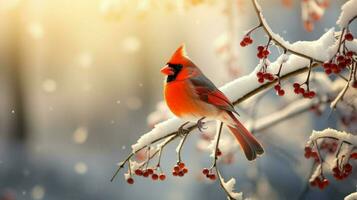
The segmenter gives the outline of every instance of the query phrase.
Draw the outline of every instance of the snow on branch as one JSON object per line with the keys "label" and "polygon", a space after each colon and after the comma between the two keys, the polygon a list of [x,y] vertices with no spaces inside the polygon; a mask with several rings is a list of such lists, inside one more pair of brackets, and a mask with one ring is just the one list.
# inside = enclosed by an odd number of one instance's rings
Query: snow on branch
{"label": "snow on branch", "polygon": [[346,28],[355,18],[356,20],[357,14],[357,0],[349,0],[341,7],[342,11],[337,22],[337,26],[338,25],[342,28]]}
{"label": "snow on branch", "polygon": [[325,138],[331,138],[350,144],[350,145],[357,146],[357,136],[352,134],[340,131],[335,130],[330,128],[328,128],[322,131],[313,131],[307,143],[307,145],[309,145],[318,139]]}
{"label": "snow on branch", "polygon": [[344,200],[356,200],[357,198],[357,192],[353,192],[355,193],[352,193],[345,197]]}
{"label": "snow on branch", "polygon": [[336,180],[342,180],[346,178],[352,174],[353,167],[350,161],[357,159],[357,136],[347,132],[339,131],[329,128],[322,131],[313,131],[309,139],[306,144],[305,151],[305,158],[312,158],[317,165],[314,172],[310,178],[310,182],[311,186],[315,186],[323,189],[329,185],[329,181],[326,177],[324,169],[324,166],[328,166],[331,172]]}

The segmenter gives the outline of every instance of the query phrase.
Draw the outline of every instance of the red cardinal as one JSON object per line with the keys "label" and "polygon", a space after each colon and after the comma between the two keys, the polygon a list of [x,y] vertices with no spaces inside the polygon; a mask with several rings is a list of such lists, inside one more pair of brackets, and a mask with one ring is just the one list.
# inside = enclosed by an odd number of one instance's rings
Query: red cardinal
{"label": "red cardinal", "polygon": [[201,71],[186,55],[184,44],[178,48],[169,61],[166,66],[161,69],[161,72],[167,76],[164,88],[164,94],[166,102],[171,111],[178,117],[190,120],[198,120],[196,125],[201,129],[203,124],[202,119],[207,118],[222,121],[229,129],[241,146],[248,160],[254,160],[259,155],[263,154],[264,151],[261,145],[257,140],[242,124],[236,117],[235,114],[239,115],[234,108],[233,104],[228,99]]}

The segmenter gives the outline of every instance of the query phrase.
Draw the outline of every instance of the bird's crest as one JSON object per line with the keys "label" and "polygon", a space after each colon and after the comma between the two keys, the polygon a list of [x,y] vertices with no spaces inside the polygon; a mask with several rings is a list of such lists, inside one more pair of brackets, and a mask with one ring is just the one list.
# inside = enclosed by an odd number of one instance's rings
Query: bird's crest
{"label": "bird's crest", "polygon": [[169,62],[169,63],[176,64],[183,64],[183,62],[187,60],[188,57],[186,51],[185,44],[182,44],[175,52],[172,56]]}

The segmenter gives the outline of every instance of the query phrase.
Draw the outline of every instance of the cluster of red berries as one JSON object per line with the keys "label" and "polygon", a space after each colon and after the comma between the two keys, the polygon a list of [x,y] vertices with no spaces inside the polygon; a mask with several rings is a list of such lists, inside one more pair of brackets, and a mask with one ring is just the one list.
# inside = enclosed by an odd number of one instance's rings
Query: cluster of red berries
{"label": "cluster of red berries", "polygon": [[325,178],[321,177],[321,179],[319,176],[317,177],[313,180],[310,180],[310,185],[313,187],[317,187],[322,190],[323,189],[329,185],[329,180]]}
{"label": "cluster of red berries", "polygon": [[240,43],[241,46],[244,47],[253,43],[253,42],[252,38],[248,35],[246,35],[242,40]]}
{"label": "cluster of red berries", "polygon": [[347,55],[340,55],[336,57],[335,62],[332,62],[332,59],[330,62],[326,62],[323,64],[323,68],[324,68],[326,74],[332,74],[330,73],[338,74],[344,69],[352,63],[352,58],[353,52],[350,51],[345,54]]}
{"label": "cluster of red berries", "polygon": [[336,152],[337,148],[338,145],[336,141],[330,142],[328,142],[324,140],[321,144],[320,147],[321,150],[325,150],[330,153],[332,153]]}
{"label": "cluster of red berries", "polygon": [[172,175],[175,176],[183,177],[187,172],[188,174],[188,169],[186,168],[184,163],[182,162],[178,162],[174,167],[172,171]]}
{"label": "cluster of red berries", "polygon": [[257,52],[257,57],[260,59],[267,58],[270,53],[270,52],[267,47],[261,46],[261,45],[257,47],[258,53]]}
{"label": "cluster of red berries", "polygon": [[205,177],[213,181],[216,180],[216,176],[213,172],[212,174],[212,170],[205,168],[202,170],[203,175],[207,176]]}
{"label": "cluster of red berries", "polygon": [[312,158],[317,162],[321,161],[320,160],[317,152],[316,151],[312,151],[312,148],[310,146],[306,146],[305,149],[305,153],[304,155],[306,159]]}
{"label": "cluster of red berries", "polygon": [[265,80],[272,81],[274,80],[274,78],[273,74],[267,72],[261,71],[259,71],[259,73],[258,71],[256,75],[258,79],[259,84],[260,83],[264,83]]}
{"label": "cluster of red berries", "polygon": [[284,96],[285,95],[285,91],[282,89],[280,84],[278,84],[274,86],[274,90],[275,89],[277,95],[280,96]]}
{"label": "cluster of red berries", "polygon": [[334,176],[336,180],[342,180],[348,177],[352,172],[353,167],[352,166],[350,163],[347,163],[342,166],[340,167],[337,166],[332,169],[333,173],[333,177]]}
{"label": "cluster of red berries", "polygon": [[310,98],[310,99],[314,97],[315,97],[316,93],[313,91],[305,90],[304,87],[303,89],[299,83],[294,83],[293,85],[294,89],[294,93],[296,94],[300,94],[305,98]]}
{"label": "cluster of red berries", "polygon": [[[134,171],[135,175],[144,177],[145,178],[151,177],[151,179],[155,181],[158,180],[164,181],[166,179],[166,175],[163,173],[158,174],[155,169],[149,168],[148,168],[144,170],[140,169],[137,169]],[[129,184],[133,184],[134,182],[133,178],[131,177],[127,179],[127,181]]]}
{"label": "cluster of red berries", "polygon": [[344,38],[346,39],[344,40],[351,41],[354,39],[354,35],[353,37],[352,33],[348,32],[349,33],[346,33]]}

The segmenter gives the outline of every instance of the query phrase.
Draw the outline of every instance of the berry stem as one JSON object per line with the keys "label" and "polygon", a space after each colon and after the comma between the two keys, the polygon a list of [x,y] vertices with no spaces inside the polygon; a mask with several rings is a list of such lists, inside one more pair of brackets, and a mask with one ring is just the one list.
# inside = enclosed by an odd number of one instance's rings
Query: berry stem
{"label": "berry stem", "polygon": [[181,153],[183,145],[185,142],[189,134],[187,133],[183,135],[182,139],[181,139],[179,144],[177,148],[177,151],[178,161],[176,162],[181,163],[182,159],[181,157]]}

